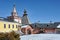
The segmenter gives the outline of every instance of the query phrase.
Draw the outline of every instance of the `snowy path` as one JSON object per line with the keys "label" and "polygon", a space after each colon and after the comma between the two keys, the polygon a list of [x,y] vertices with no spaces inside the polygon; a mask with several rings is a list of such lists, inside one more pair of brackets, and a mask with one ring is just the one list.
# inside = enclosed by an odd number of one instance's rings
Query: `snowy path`
{"label": "snowy path", "polygon": [[21,36],[21,40],[60,40],[60,34],[35,34],[31,35],[27,35]]}

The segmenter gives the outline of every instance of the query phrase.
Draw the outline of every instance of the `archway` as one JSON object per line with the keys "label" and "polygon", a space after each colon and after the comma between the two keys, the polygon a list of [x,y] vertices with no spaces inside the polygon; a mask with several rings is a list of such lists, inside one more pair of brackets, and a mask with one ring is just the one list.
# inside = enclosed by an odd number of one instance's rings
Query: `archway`
{"label": "archway", "polygon": [[28,29],[27,32],[29,34],[31,34],[31,30]]}

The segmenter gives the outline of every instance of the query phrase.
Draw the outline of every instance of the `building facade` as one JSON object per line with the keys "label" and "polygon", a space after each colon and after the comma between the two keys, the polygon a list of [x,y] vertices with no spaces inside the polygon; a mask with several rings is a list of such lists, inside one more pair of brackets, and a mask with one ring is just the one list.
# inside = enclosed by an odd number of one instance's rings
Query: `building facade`
{"label": "building facade", "polygon": [[5,21],[1,20],[0,21],[0,32],[7,32],[14,31],[18,31],[18,27],[21,25],[19,23],[6,21],[4,20]]}
{"label": "building facade", "polygon": [[22,26],[21,30],[22,30],[23,33],[27,35],[28,34],[39,34],[43,33],[48,34],[58,34],[56,33],[60,34],[60,22],[56,22],[52,23],[45,23],[41,24],[43,23],[38,23],[30,24],[27,26]]}

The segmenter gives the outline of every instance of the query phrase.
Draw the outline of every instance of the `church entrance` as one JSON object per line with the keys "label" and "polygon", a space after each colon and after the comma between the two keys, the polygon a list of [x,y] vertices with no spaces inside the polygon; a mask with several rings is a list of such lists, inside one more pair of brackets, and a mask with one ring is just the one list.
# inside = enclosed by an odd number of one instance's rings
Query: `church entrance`
{"label": "church entrance", "polygon": [[31,34],[31,30],[27,30],[27,33],[30,34]]}

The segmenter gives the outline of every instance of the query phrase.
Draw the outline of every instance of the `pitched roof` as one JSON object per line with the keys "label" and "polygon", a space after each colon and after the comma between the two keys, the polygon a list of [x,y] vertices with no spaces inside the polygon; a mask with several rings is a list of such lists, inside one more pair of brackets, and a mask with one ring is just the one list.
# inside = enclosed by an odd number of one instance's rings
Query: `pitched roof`
{"label": "pitched roof", "polygon": [[0,17],[0,21],[8,22],[19,23],[14,21],[9,20],[6,18]]}
{"label": "pitched roof", "polygon": [[24,14],[23,14],[22,18],[21,22],[22,20],[22,24],[30,24],[30,22],[28,16],[26,12],[26,10],[24,10]]}
{"label": "pitched roof", "polygon": [[60,23],[33,23],[35,24],[30,24],[32,28],[57,28],[57,27]]}

